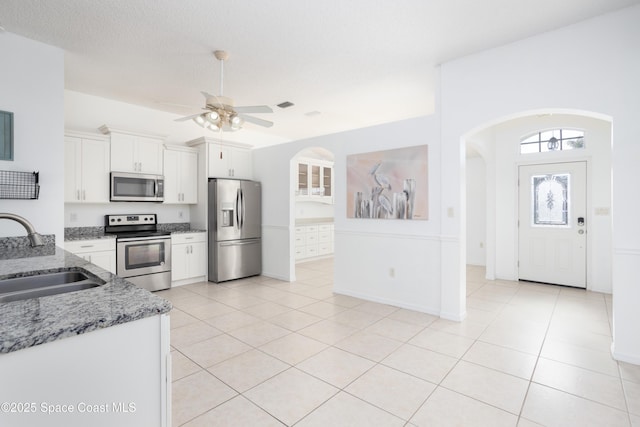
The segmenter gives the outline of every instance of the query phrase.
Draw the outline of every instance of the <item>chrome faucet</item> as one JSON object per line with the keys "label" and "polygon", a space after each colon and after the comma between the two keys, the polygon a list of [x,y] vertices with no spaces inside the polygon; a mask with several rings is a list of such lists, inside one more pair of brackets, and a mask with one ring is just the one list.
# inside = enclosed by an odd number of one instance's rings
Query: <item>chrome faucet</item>
{"label": "chrome faucet", "polygon": [[36,232],[32,224],[27,220],[21,216],[9,213],[0,213],[0,220],[1,218],[13,220],[17,222],[23,226],[27,232],[27,236],[30,242],[31,246],[40,246],[44,245],[43,239],[41,235]]}

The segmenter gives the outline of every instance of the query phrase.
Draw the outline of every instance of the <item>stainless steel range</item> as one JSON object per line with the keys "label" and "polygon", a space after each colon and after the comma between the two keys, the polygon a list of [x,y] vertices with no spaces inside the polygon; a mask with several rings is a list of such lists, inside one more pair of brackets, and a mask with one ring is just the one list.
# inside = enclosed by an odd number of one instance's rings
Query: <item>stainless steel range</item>
{"label": "stainless steel range", "polygon": [[116,234],[116,267],[117,275],[124,278],[138,286],[151,291],[171,288],[171,247],[170,232],[157,230],[157,216],[153,214],[139,214],[137,215],[105,215],[105,234]]}

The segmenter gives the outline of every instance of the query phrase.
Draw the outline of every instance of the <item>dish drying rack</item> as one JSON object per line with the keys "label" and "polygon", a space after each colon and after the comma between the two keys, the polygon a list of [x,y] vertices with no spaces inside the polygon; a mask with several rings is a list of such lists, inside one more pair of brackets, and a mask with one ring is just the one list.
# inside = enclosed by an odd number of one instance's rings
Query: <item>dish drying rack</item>
{"label": "dish drying rack", "polygon": [[30,172],[4,171],[0,170],[0,199],[38,199],[40,187],[39,182],[39,172]]}

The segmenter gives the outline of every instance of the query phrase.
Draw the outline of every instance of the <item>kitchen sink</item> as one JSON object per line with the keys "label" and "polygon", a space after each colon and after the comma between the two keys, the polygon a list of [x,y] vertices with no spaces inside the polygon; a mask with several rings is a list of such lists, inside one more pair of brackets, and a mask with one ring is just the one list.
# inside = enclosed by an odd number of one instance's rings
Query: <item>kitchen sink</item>
{"label": "kitchen sink", "polygon": [[35,272],[33,275],[11,278],[0,280],[0,302],[8,302],[28,299],[73,292],[93,288],[103,285],[105,281],[93,276],[77,270],[64,270],[59,272],[43,273]]}

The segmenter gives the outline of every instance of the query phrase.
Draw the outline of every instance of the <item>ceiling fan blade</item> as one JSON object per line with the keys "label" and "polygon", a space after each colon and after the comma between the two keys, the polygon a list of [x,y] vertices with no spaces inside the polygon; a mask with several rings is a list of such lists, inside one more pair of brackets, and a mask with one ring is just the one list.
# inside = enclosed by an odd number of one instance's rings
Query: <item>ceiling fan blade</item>
{"label": "ceiling fan blade", "polygon": [[261,106],[240,106],[234,107],[234,110],[238,113],[273,113],[273,111],[269,106],[263,105]]}
{"label": "ceiling fan blade", "polygon": [[257,117],[249,116],[243,114],[239,114],[239,116],[247,122],[255,124],[260,126],[267,127],[272,127],[274,123],[273,122],[258,118]]}
{"label": "ceiling fan blade", "polygon": [[191,115],[184,117],[179,118],[174,120],[174,121],[179,122],[190,120],[195,118],[201,115],[203,113],[199,113],[197,114]]}

